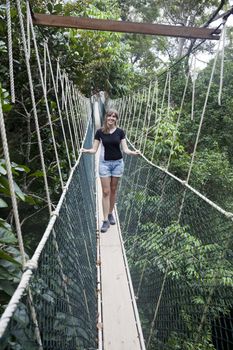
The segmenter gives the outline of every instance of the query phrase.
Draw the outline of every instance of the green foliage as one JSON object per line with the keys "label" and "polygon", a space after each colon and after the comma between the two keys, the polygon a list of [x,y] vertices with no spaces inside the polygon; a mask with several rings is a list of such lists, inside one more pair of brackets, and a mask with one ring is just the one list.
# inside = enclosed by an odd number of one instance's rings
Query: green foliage
{"label": "green foliage", "polygon": [[3,112],[9,112],[11,109],[12,108],[10,104],[9,98],[9,94],[6,89],[3,88],[0,82],[0,96],[2,107]]}
{"label": "green foliage", "polygon": [[17,247],[17,241],[11,227],[6,220],[0,219],[0,289],[1,293],[0,302],[1,306],[0,311],[2,314],[3,309],[13,294],[14,290],[18,283],[20,279],[22,272],[22,265],[21,267],[22,262],[20,253]]}

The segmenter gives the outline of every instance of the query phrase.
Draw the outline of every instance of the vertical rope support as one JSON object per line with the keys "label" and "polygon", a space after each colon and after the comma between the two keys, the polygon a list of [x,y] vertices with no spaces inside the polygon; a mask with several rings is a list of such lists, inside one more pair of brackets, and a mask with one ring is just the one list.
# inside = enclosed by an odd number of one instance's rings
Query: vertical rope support
{"label": "vertical rope support", "polygon": [[44,48],[44,83],[45,91],[47,94],[47,57],[46,48],[46,44],[44,40],[44,46],[43,44]]}
{"label": "vertical rope support", "polygon": [[189,72],[186,79],[186,81],[185,85],[181,102],[181,104],[177,120],[176,127],[173,133],[173,138],[171,147],[168,160],[166,167],[166,170],[170,169],[169,168],[172,155],[176,138],[176,137],[180,123],[181,114],[183,109],[184,102],[187,90],[190,74]]}
{"label": "vertical rope support", "polygon": [[140,119],[142,108],[144,97],[144,93],[145,89],[143,87],[142,94],[142,96],[139,91],[139,95],[140,105],[139,109],[137,121],[136,131],[134,141],[134,145],[137,141],[137,137],[139,126]]}
{"label": "vertical rope support", "polygon": [[74,106],[72,97],[71,92],[71,83],[67,78],[67,83],[68,97],[69,107],[71,118],[74,133],[75,145],[75,149],[78,154],[79,144],[79,140],[78,135],[76,122],[74,110]]}
{"label": "vertical rope support", "polygon": [[192,83],[192,98],[191,113],[191,119],[193,122],[194,118],[194,111],[195,95],[196,79],[194,79]]}
{"label": "vertical rope support", "polygon": [[57,60],[56,76],[56,90],[58,94],[59,88],[59,57]]}
{"label": "vertical rope support", "polygon": [[131,140],[131,137],[135,122],[136,111],[137,109],[138,99],[138,95],[136,94],[135,93],[133,97],[134,101],[134,109],[132,121],[129,135],[128,138],[129,136],[129,140]]}
{"label": "vertical rope support", "polygon": [[75,107],[76,117],[78,128],[79,133],[81,140],[83,137],[83,132],[81,120],[80,106],[78,93],[73,85],[73,96]]}
{"label": "vertical rope support", "polygon": [[224,66],[224,52],[225,48],[226,32],[226,20],[223,27],[222,36],[222,47],[221,60],[220,77],[220,83],[218,97],[218,103],[221,107],[221,100],[223,84]]}
{"label": "vertical rope support", "polygon": [[[151,89],[152,83],[150,82],[148,90],[146,102],[146,106],[144,115],[144,119],[143,121],[141,137],[140,136],[139,150],[141,150],[143,141],[144,136],[145,138],[144,132],[144,130],[146,135],[146,124],[148,111],[148,107],[150,102],[151,93]],[[145,96],[146,98],[146,93]]]}
{"label": "vertical rope support", "polygon": [[131,120],[132,115],[133,101],[133,95],[130,95],[129,97],[129,101],[128,105],[129,104],[128,110],[127,121],[126,128],[125,128],[128,135],[129,129],[130,124],[132,124],[132,118]]}
{"label": "vertical rope support", "polygon": [[[198,143],[204,118],[208,100],[211,87],[215,70],[220,47],[220,41],[222,40],[219,40],[217,51],[214,61],[208,87],[204,104],[201,116],[198,130],[195,143],[191,161],[190,165],[189,170],[186,181],[188,184],[190,177],[191,173],[194,162],[194,160],[196,153]],[[222,34],[223,36],[223,33]]]}
{"label": "vertical rope support", "polygon": [[151,160],[153,160],[154,157],[156,144],[159,130],[160,124],[162,118],[162,114],[165,98],[167,87],[169,79],[169,72],[167,72],[166,80],[165,82],[163,94],[160,110],[158,120],[157,118],[158,122],[156,132],[154,140],[154,146],[153,148]]}
{"label": "vertical rope support", "polygon": [[43,152],[42,143],[40,132],[40,130],[37,113],[35,98],[34,93],[32,78],[31,69],[28,56],[27,53],[27,47],[24,28],[23,19],[20,0],[16,0],[19,17],[20,27],[23,44],[25,54],[25,58],[28,76],[29,82],[30,91],[33,108],[33,111],[36,129],[37,134],[39,151],[40,153],[41,163],[43,174],[47,199],[50,215],[52,211],[52,207],[51,203],[49,190],[47,176]]}
{"label": "vertical rope support", "polygon": [[[196,70],[196,60],[195,55],[193,58],[192,56],[191,64],[191,66],[194,59],[194,63],[193,72],[191,76],[192,80],[192,96],[191,113],[191,119],[193,122],[194,116],[194,111],[195,99],[195,95],[196,81],[198,74]],[[189,71],[189,76],[190,74],[190,69]]]}
{"label": "vertical rope support", "polygon": [[10,193],[11,197],[12,204],[15,223],[17,236],[19,245],[19,247],[22,259],[23,266],[25,265],[26,261],[24,246],[22,235],[20,222],[17,203],[16,195],[14,189],[14,184],[12,172],[8,145],[6,131],[4,120],[4,118],[2,108],[1,97],[0,100],[0,126],[2,142],[3,147],[3,151],[6,163],[6,167],[9,184]]}
{"label": "vertical rope support", "polygon": [[80,139],[81,135],[80,130],[80,125],[78,115],[77,105],[76,96],[74,92],[75,88],[73,83],[71,83],[70,90],[70,98],[72,102],[73,116],[75,129],[76,131],[76,138],[77,148],[77,152],[79,152],[80,148]]}
{"label": "vertical rope support", "polygon": [[[74,143],[72,129],[71,130],[70,118],[68,108],[68,78],[64,72],[65,89],[65,97],[64,104],[65,110],[68,126],[69,134],[71,142],[73,153],[73,155],[76,162],[76,156]],[[47,49],[48,51],[48,46]]]}
{"label": "vertical rope support", "polygon": [[53,70],[50,57],[49,50],[47,52],[47,47],[46,45],[46,49],[48,56],[48,61],[51,75],[52,79],[53,86],[55,94],[56,101],[58,110],[59,117],[61,125],[63,136],[65,144],[66,152],[69,165],[69,166],[71,170],[72,166],[69,151],[64,125],[61,111],[60,104],[57,91],[56,90],[56,85],[53,73]]}
{"label": "vertical rope support", "polygon": [[126,126],[128,119],[127,119],[129,107],[130,105],[130,95],[128,96],[126,96],[125,101],[124,117],[124,122],[122,126],[122,127],[127,133]]}
{"label": "vertical rope support", "polygon": [[37,44],[31,16],[30,11],[29,14],[29,20],[31,28],[34,45],[36,56],[39,71],[40,77],[41,82],[44,95],[45,102],[47,114],[49,122],[50,128],[53,144],[55,155],[58,170],[61,186],[63,190],[63,186],[64,187],[62,175],[60,163],[55,137],[53,127],[49,106],[45,84],[45,82],[43,79],[43,74],[41,65],[40,60]]}
{"label": "vertical rope support", "polygon": [[149,131],[151,118],[154,102],[155,97],[157,88],[157,80],[156,83],[154,85],[153,94],[152,92],[152,97],[150,105],[150,109],[148,115],[148,122],[145,138],[143,149],[142,153],[144,154],[146,148],[146,144]]}
{"label": "vertical rope support", "polygon": [[127,98],[125,95],[123,98],[122,110],[122,114],[121,121],[122,128],[124,128],[126,114],[127,104]]}
{"label": "vertical rope support", "polygon": [[27,0],[26,3],[27,14],[26,18],[27,28],[27,40],[28,56],[29,60],[31,55],[30,38],[30,16],[31,16],[30,12],[29,1]]}
{"label": "vertical rope support", "polygon": [[10,83],[11,95],[11,99],[12,103],[15,103],[15,93],[14,80],[13,61],[12,39],[12,34],[11,17],[11,13],[10,0],[6,0],[6,7],[7,23],[8,41],[8,48],[9,66]]}
{"label": "vertical rope support", "polygon": [[170,115],[170,111],[171,97],[171,72],[169,69],[168,76],[168,98],[167,113],[167,117],[169,120]]}
{"label": "vertical rope support", "polygon": [[[219,42],[214,62],[208,87],[205,101],[202,113],[200,120],[199,127],[197,134],[194,150],[189,170],[187,177],[186,183],[188,183],[190,176],[193,164],[197,146],[203,121],[209,95],[214,73],[215,71],[216,63],[218,56],[220,46],[220,42]],[[158,312],[166,282],[169,269],[169,266],[167,266],[165,272],[164,277],[161,288],[160,293],[158,300],[156,304],[156,307],[153,319],[151,323],[150,331],[147,343],[147,347],[149,348],[150,342],[152,337],[154,325],[157,317]],[[187,190],[186,186],[185,188],[182,199],[181,203],[178,218],[178,224],[180,221],[181,215],[182,213],[186,195]],[[171,249],[172,250],[174,246],[176,240],[177,234],[175,234],[172,242]]]}

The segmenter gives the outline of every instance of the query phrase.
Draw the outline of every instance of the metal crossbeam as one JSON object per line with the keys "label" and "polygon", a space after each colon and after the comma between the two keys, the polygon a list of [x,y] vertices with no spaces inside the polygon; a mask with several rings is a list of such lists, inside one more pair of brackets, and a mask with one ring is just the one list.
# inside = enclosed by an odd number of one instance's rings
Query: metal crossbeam
{"label": "metal crossbeam", "polygon": [[181,26],[177,26],[158,24],[140,23],[125,21],[106,20],[89,18],[83,18],[68,16],[63,16],[40,14],[33,14],[33,21],[34,25],[57,27],[75,28],[80,29],[95,30],[117,32],[122,32],[142,34],[155,35],[162,36],[181,37],[189,39],[204,39],[217,40],[219,39],[220,29],[208,28],[202,28]]}

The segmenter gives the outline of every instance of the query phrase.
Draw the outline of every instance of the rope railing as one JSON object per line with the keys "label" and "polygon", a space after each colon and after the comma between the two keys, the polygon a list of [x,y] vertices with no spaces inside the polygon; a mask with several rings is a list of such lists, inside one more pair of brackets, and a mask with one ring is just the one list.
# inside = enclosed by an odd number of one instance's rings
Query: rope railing
{"label": "rope railing", "polygon": [[[37,315],[38,325],[42,339],[43,349],[49,349],[52,345],[54,350],[64,348],[69,345],[69,349],[75,349],[79,346],[95,346],[96,328],[96,288],[95,284],[96,278],[96,252],[95,233],[96,229],[95,216],[95,202],[93,197],[94,173],[94,166],[92,157],[80,157],[73,169],[56,209],[52,214],[50,221],[44,235],[33,256],[26,264],[22,279],[0,321],[0,343],[2,349],[8,349],[9,344],[13,342],[24,349],[30,346],[34,347],[39,346],[34,338],[35,326],[31,319],[29,307],[25,294],[29,286],[33,297],[33,304]],[[92,125],[90,122],[85,142],[85,147],[90,147],[93,136]]]}
{"label": "rope railing", "polygon": [[[232,276],[231,241],[233,226],[232,217],[218,207],[203,199],[202,195],[188,185],[141,157],[137,158],[127,158],[125,162],[125,173],[120,188],[118,199],[118,212],[129,265],[144,335],[148,350],[157,348],[162,349],[172,349],[176,348],[185,349],[222,349],[222,344],[230,349],[233,344],[231,333],[233,323],[232,312],[232,301],[233,293]],[[181,203],[185,191],[185,201]]]}
{"label": "rope railing", "polygon": [[[1,317],[0,324],[0,349],[61,349],[96,348],[96,316],[97,312],[96,293],[96,238],[94,174],[94,161],[92,157],[82,157],[79,151],[81,147],[90,147],[93,139],[93,133],[92,114],[90,100],[82,95],[69,79],[68,74],[57,65],[57,74],[54,78],[52,58],[46,41],[44,42],[43,69],[35,31],[32,23],[30,9],[26,6],[27,13],[25,25],[21,1],[16,1],[23,50],[28,78],[28,84],[31,98],[30,113],[22,103],[29,119],[33,112],[38,147],[44,179],[50,219],[44,234],[31,259],[25,253],[28,248],[23,243],[17,199],[15,193],[10,154],[1,102],[0,109],[1,134],[9,185],[14,213],[14,224],[17,232],[23,264],[23,272],[20,282]],[[49,181],[49,169],[50,163],[54,163],[58,173],[58,188],[60,183],[61,196],[57,206],[53,201],[53,195]],[[10,80],[13,92],[14,81],[13,68],[11,63],[12,49],[9,42],[9,59],[11,66]],[[43,131],[51,140],[51,148],[49,152],[44,148]],[[48,128],[40,126],[39,114],[48,120]],[[32,69],[30,58],[34,53],[38,67]],[[11,25],[8,1],[8,24]],[[27,159],[29,159],[32,145],[29,146]],[[54,109],[59,117],[54,119]]]}
{"label": "rope railing", "polygon": [[[216,74],[216,68],[220,50],[220,41],[215,57],[206,94],[202,99],[203,106],[198,120],[197,112],[194,119],[194,88],[188,72],[187,78],[181,70],[180,72],[184,77],[183,91],[177,91],[172,87],[176,72],[169,73],[157,81],[154,93],[151,93],[151,84],[133,95],[112,101],[108,100],[108,105],[117,109],[123,105],[128,106],[128,111],[120,114],[120,122],[130,139],[129,143],[132,148],[140,149],[143,153],[139,159],[126,157],[125,166],[125,174],[120,185],[118,200],[118,208],[120,221],[135,292],[138,299],[138,305],[147,349],[178,349],[182,350],[197,349],[206,350],[231,348],[233,344],[232,332],[233,324],[232,309],[233,283],[232,248],[231,241],[233,225],[233,214],[224,209],[192,186],[192,176],[204,119],[208,111],[208,101]],[[179,159],[179,153],[175,154],[177,146],[182,141],[180,129],[184,124],[183,118],[187,119],[189,113],[191,117],[194,144],[187,173],[183,181],[171,172],[175,170],[173,160]],[[183,108],[187,98],[187,93],[193,97],[190,112]],[[131,99],[138,99],[136,111],[131,106]],[[220,89],[222,90],[223,63],[221,63]],[[179,96],[181,101],[180,108],[178,104]],[[195,90],[198,85],[195,80]],[[147,110],[151,108],[149,115]],[[134,118],[138,114],[139,118]],[[142,139],[144,144],[142,149]]]}

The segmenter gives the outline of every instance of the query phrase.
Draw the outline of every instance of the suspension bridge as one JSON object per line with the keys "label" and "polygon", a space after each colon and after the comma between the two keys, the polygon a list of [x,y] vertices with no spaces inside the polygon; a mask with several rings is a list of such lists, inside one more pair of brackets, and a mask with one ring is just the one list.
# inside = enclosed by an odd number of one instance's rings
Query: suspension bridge
{"label": "suspension bridge", "polygon": [[[192,159],[185,179],[181,180],[169,170],[188,86],[193,82],[188,74],[181,96],[180,110],[167,157],[161,166],[154,163],[160,126],[164,119],[169,119],[171,114],[171,89],[172,69],[160,79],[150,83],[148,87],[117,100],[111,100],[102,94],[88,99],[80,93],[57,60],[55,72],[48,44],[44,41],[44,57],[40,58],[35,28],[28,3],[26,17],[22,12],[21,1],[16,0],[20,31],[25,57],[31,101],[50,219],[44,234],[32,257],[28,259],[25,253],[6,130],[1,101],[0,110],[1,136],[13,208],[15,228],[22,258],[23,271],[20,282],[2,315],[0,322],[0,349],[75,350],[79,349],[130,350],[144,349],[153,350],[212,350],[231,349],[233,345],[232,302],[233,291],[232,274],[232,239],[233,215],[208,199],[189,184],[213,78],[220,51],[220,43],[216,53],[196,136]],[[82,155],[79,149],[91,147],[95,130],[101,123],[105,108],[114,107],[119,111],[121,127],[126,131],[130,147],[140,149],[141,155],[137,157],[125,156],[125,172],[120,184],[115,214],[117,223],[106,233],[100,233],[99,227],[102,217],[100,184],[96,174],[98,156]],[[35,76],[30,64],[31,42],[35,52],[38,69],[36,76],[40,83],[44,106],[46,112],[62,194],[55,208],[52,203],[38,113]],[[69,175],[66,181],[57,138],[48,97],[49,88],[53,90],[60,131],[59,141],[64,147]],[[11,45],[10,1],[7,1],[10,76],[12,103],[15,99],[12,49]],[[221,85],[217,99],[221,100]]]}

